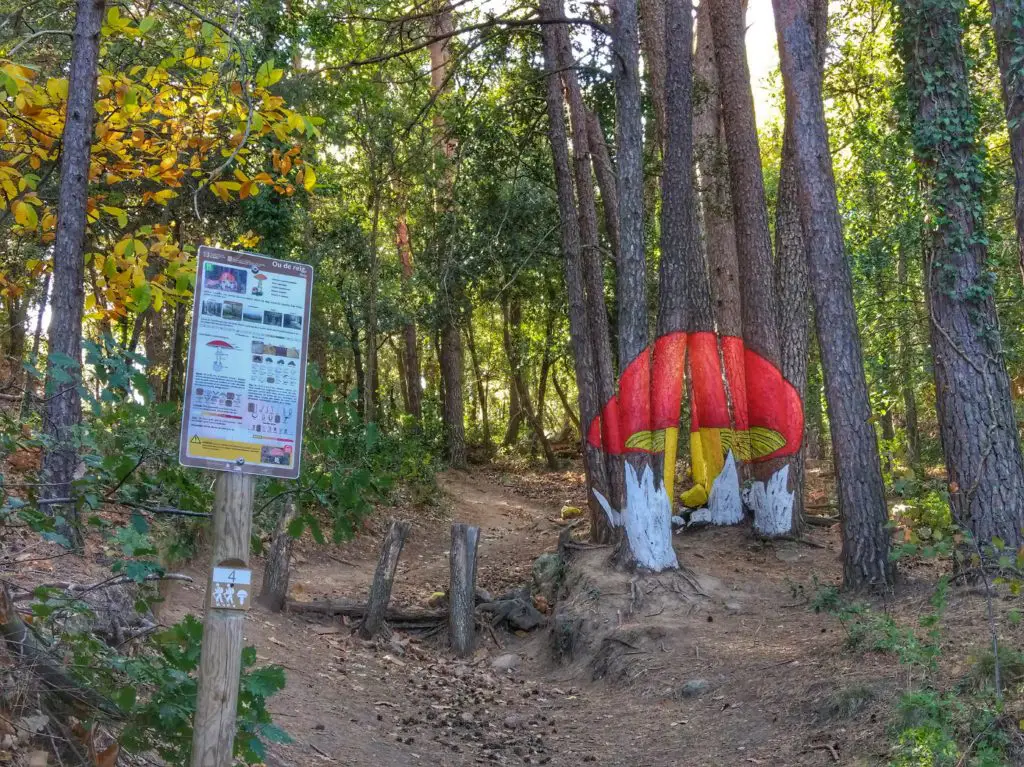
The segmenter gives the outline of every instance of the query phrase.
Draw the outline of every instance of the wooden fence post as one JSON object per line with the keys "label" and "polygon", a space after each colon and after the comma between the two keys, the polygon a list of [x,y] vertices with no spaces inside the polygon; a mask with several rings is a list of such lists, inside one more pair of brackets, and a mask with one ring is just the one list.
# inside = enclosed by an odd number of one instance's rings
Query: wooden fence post
{"label": "wooden fence post", "polygon": [[359,628],[360,635],[368,640],[377,634],[384,622],[384,614],[388,604],[399,559],[410,525],[409,521],[392,521],[387,535],[383,544],[367,603],[366,612]]}
{"label": "wooden fence post", "polygon": [[475,592],[477,548],[479,537],[479,528],[462,523],[457,523],[452,525],[452,534],[450,555],[449,622],[449,635],[452,648],[459,657],[467,657],[473,653],[475,641]]}
{"label": "wooden fence post", "polygon": [[213,571],[206,600],[191,762],[192,767],[229,767],[232,763],[240,676],[245,612],[251,601],[252,583],[248,563],[255,476],[233,472],[221,472],[216,479],[213,515]]}

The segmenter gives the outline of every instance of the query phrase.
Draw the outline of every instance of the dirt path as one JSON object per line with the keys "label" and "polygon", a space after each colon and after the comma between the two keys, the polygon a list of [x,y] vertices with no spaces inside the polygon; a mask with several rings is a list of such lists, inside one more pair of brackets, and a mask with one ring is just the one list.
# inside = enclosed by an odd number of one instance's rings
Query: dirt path
{"label": "dirt path", "polygon": [[[806,608],[816,586],[839,581],[839,541],[835,530],[813,532],[816,545],[755,542],[744,528],[709,530],[675,538],[679,558],[696,573],[697,590],[676,575],[642,579],[608,570],[604,550],[581,552],[572,565],[578,579],[575,609],[585,618],[588,643],[573,662],[554,664],[549,629],[523,636],[502,635],[500,648],[487,636],[472,662],[453,661],[435,640],[416,641],[397,634],[388,645],[365,644],[336,622],[255,610],[248,614],[246,639],[257,647],[260,660],[286,666],[288,687],[271,701],[276,721],[296,739],[292,745],[274,747],[271,767],[329,764],[376,767],[550,764],[577,767],[582,763],[651,767],[765,764],[807,766],[885,764],[885,728],[901,671],[891,659],[844,653],[842,631],[834,620]],[[555,548],[561,527],[556,520],[562,500],[582,501],[578,477],[550,475],[509,476],[479,469],[469,474],[448,473],[440,481],[451,501],[446,511],[416,515],[395,586],[395,602],[420,606],[448,581],[448,529],[452,518],[482,527],[479,585],[495,593],[528,582],[533,558]],[[299,546],[291,593],[301,599],[344,596],[363,599],[372,577],[380,535],[387,523],[382,514],[368,534],[337,548]],[[201,587],[181,584],[169,599],[169,620],[201,607]],[[520,668],[512,675],[492,670],[491,661],[504,652],[521,657]],[[863,690],[855,711],[831,713],[848,690]]]}

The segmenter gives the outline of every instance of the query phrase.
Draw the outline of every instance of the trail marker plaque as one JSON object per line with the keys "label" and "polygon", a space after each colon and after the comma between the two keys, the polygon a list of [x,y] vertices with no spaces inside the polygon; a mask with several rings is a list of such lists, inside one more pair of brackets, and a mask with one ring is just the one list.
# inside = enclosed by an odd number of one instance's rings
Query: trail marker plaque
{"label": "trail marker plaque", "polygon": [[299,475],[313,269],[310,265],[202,246],[199,252],[179,453],[179,460],[185,466],[295,479]]}

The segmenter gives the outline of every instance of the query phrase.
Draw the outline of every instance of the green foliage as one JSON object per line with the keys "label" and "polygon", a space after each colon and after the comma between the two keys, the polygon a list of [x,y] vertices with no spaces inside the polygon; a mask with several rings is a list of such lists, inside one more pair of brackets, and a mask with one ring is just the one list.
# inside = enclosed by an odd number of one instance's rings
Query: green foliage
{"label": "green foliage", "polygon": [[[1000,767],[1008,763],[1010,742],[1006,729],[1017,724],[1004,721],[1002,701],[992,687],[996,666],[994,655],[983,653],[974,661],[971,672],[957,689],[944,692],[935,688],[934,681],[942,655],[941,620],[947,605],[948,579],[942,578],[929,602],[930,610],[923,613],[915,626],[904,625],[891,615],[878,612],[866,604],[843,601],[834,590],[820,589],[812,605],[816,611],[823,610],[837,617],[847,634],[847,649],[856,652],[877,652],[894,655],[907,672],[909,689],[900,696],[895,719],[891,725],[893,745],[890,767]],[[999,668],[1004,680],[1017,684],[1024,676],[1024,657],[1019,652],[1001,649]],[[839,693],[829,705],[838,711],[863,706],[862,696],[854,690],[849,701]]]}

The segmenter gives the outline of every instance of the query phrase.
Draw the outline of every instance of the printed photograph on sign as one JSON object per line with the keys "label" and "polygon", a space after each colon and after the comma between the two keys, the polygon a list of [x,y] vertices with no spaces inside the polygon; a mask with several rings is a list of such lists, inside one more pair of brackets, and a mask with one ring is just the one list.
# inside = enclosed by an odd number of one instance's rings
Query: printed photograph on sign
{"label": "printed photograph on sign", "polygon": [[255,255],[201,247],[195,301],[199,311],[193,312],[179,458],[184,465],[293,478],[297,477],[300,466],[306,355],[313,273],[309,266]]}
{"label": "printed photograph on sign", "polygon": [[223,265],[207,263],[205,269],[203,277],[203,286],[208,289],[218,290],[233,293],[245,293],[248,277],[245,270],[230,267]]}

